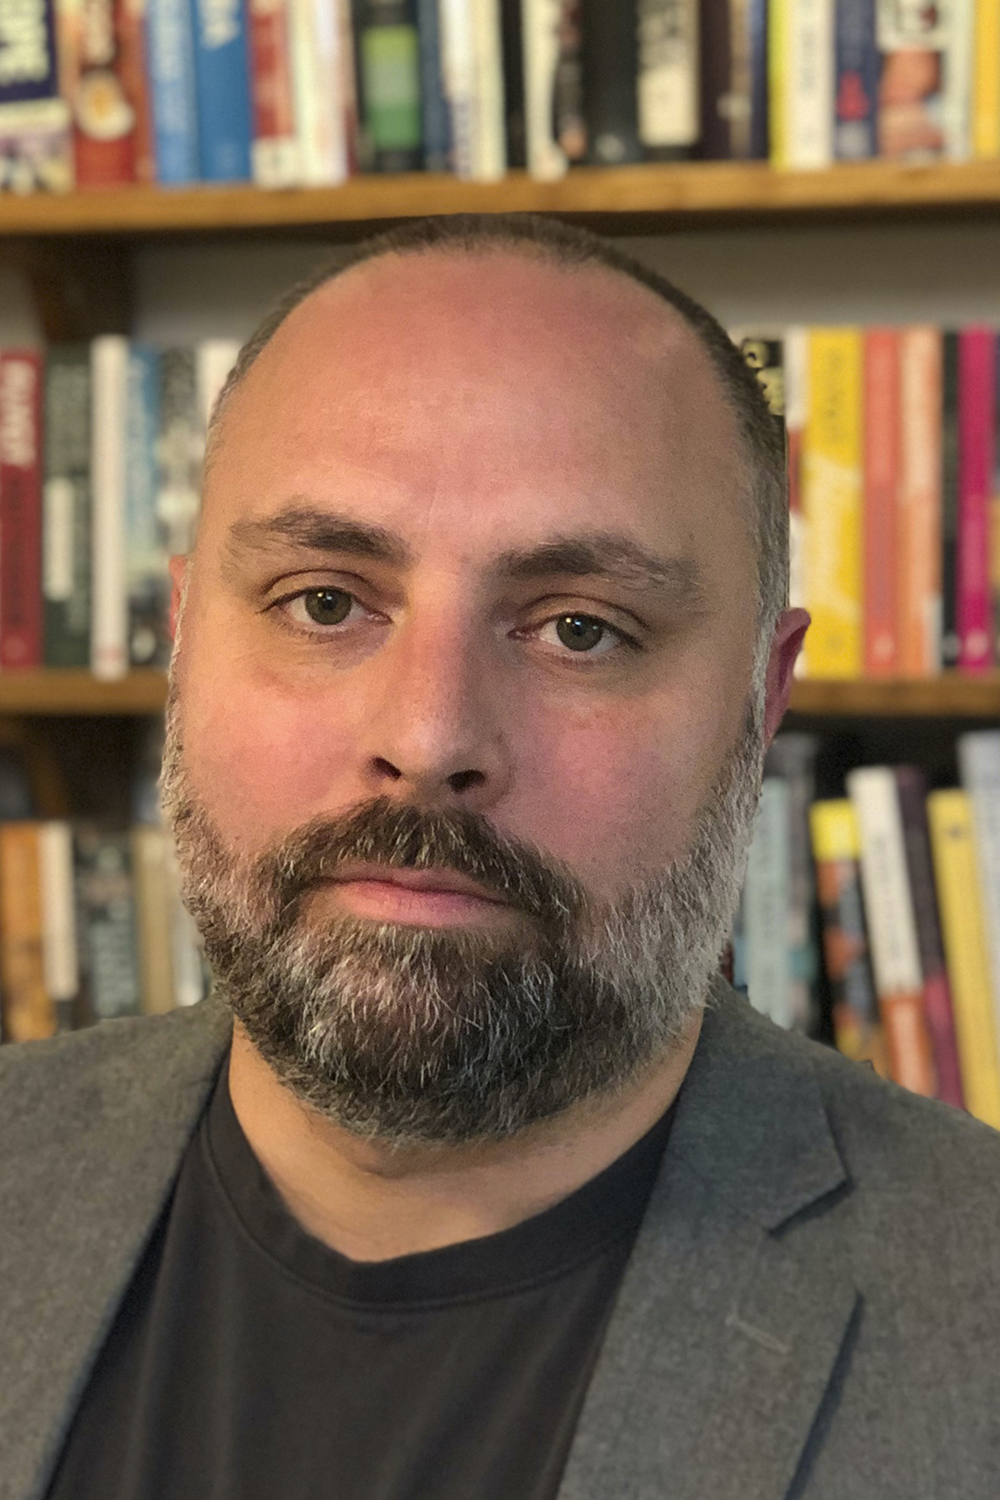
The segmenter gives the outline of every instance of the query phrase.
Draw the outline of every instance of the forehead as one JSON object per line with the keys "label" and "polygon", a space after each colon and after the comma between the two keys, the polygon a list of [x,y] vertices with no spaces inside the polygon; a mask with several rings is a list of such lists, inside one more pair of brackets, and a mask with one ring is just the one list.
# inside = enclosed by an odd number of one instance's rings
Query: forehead
{"label": "forehead", "polygon": [[465,498],[464,524],[498,547],[543,539],[555,528],[622,526],[673,533],[675,543],[722,527],[737,540],[745,530],[745,477],[737,426],[704,349],[677,313],[648,289],[605,267],[562,267],[532,253],[435,251],[379,257],[334,279],[295,309],[256,360],[224,413],[206,486],[203,532],[269,512],[295,496],[392,527],[445,525]]}

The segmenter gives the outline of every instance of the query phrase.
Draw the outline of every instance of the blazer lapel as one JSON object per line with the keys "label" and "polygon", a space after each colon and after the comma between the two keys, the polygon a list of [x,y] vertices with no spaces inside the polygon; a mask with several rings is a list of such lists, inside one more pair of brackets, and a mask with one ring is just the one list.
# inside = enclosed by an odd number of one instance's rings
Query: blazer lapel
{"label": "blazer lapel", "polygon": [[171,1189],[185,1148],[201,1113],[229,1039],[230,1024],[216,1001],[153,1022],[115,1022],[77,1036],[4,1052],[0,1094],[0,1219],[0,1344],[4,1374],[0,1386],[0,1500],[42,1500],[67,1427],[135,1265]]}
{"label": "blazer lapel", "polygon": [[660,1177],[629,1264],[572,1447],[558,1500],[706,1500],[777,1500],[787,1494],[848,1336],[859,1295],[831,1250],[828,1227],[815,1205],[832,1207],[849,1186],[806,1055],[790,1046],[731,994],[720,991],[708,1012],[696,1056],[683,1087]]}

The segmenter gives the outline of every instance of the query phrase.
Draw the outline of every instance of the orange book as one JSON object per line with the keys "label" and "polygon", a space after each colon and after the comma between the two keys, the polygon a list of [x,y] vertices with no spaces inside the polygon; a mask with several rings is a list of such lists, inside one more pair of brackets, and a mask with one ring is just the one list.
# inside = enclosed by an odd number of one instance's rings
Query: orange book
{"label": "orange book", "polygon": [[899,362],[898,335],[894,329],[877,327],[866,330],[864,337],[864,455],[862,600],[863,620],[864,671],[867,676],[880,678],[895,677],[898,671],[898,640],[896,516],[899,473]]}
{"label": "orange book", "polygon": [[39,825],[34,822],[0,823],[0,997],[4,1041],[32,1040],[52,1035],[57,1029],[56,1009],[45,985],[40,839]]}
{"label": "orange book", "polygon": [[942,589],[942,338],[939,328],[916,326],[900,330],[900,477],[897,524],[899,673],[908,679],[935,676],[941,669]]}

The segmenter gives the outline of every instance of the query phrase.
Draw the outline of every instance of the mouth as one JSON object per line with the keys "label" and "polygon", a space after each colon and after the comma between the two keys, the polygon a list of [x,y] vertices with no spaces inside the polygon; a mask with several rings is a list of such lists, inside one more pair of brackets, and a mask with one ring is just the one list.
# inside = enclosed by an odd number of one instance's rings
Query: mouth
{"label": "mouth", "polygon": [[375,920],[434,927],[476,925],[510,917],[514,911],[508,902],[467,877],[448,869],[399,869],[377,864],[347,864],[324,881],[323,885],[339,909]]}

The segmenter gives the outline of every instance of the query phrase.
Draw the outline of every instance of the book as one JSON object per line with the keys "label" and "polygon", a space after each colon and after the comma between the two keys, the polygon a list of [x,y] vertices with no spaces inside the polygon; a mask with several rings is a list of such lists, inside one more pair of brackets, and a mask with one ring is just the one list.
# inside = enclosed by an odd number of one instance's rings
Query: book
{"label": "book", "polygon": [[473,179],[481,181],[499,181],[507,171],[505,97],[503,71],[503,49],[500,10],[500,0],[471,0],[473,51]]}
{"label": "book", "polygon": [[148,0],[148,34],[149,84],[157,181],[166,186],[196,181],[199,175],[199,156],[194,51],[194,19],[190,0]]}
{"label": "book", "polygon": [[993,665],[993,638],[989,562],[989,525],[994,466],[993,444],[996,400],[996,336],[984,326],[962,329],[958,344],[958,512],[956,590],[956,619],[959,642],[958,666],[962,671],[981,672]]}
{"label": "book", "polygon": [[522,0],[500,0],[500,18],[502,53],[501,65],[504,100],[505,130],[505,156],[508,169],[523,170],[527,165],[524,77],[524,48],[522,34]]}
{"label": "book", "polygon": [[895,678],[899,669],[897,585],[897,492],[900,480],[899,401],[900,350],[897,332],[891,328],[874,327],[864,330],[864,458],[862,606],[864,644],[863,663],[867,677]]}
{"label": "book", "polygon": [[859,160],[873,157],[878,153],[876,132],[880,60],[876,35],[876,0],[837,0],[835,7],[835,61],[833,154],[837,160]]}
{"label": "book", "polygon": [[863,336],[859,328],[810,329],[808,356],[808,407],[802,458],[802,505],[805,533],[806,604],[813,618],[805,645],[806,669],[810,677],[851,678],[860,675],[862,660],[861,573]]}
{"label": "book", "polygon": [[442,74],[440,0],[416,0],[417,29],[419,49],[422,151],[424,170],[442,173],[448,169],[451,151],[450,121]]}
{"label": "book", "polygon": [[796,1021],[788,931],[788,916],[790,896],[790,795],[787,783],[778,775],[764,778],[743,888],[742,920],[748,998],[755,1008],[786,1029],[792,1028]]}
{"label": "book", "polygon": [[770,78],[776,93],[774,108],[780,122],[772,137],[772,162],[783,169],[813,169],[827,166],[833,161],[834,9],[833,0],[779,0],[780,17],[777,21],[776,36],[781,58]]}
{"label": "book", "polygon": [[71,112],[61,93],[60,61],[54,0],[19,0],[19,4],[0,6],[0,191],[30,192],[38,190],[69,191],[73,185]]}
{"label": "book", "polygon": [[891,1076],[897,1083],[919,1094],[935,1095],[937,1088],[930,1037],[923,1008],[923,982],[899,801],[894,774],[890,767],[864,767],[847,773],[847,791],[856,812],[861,836],[862,887],[878,1004],[886,1038]]}
{"label": "book", "polygon": [[932,792],[926,801],[947,965],[952,990],[955,1026],[966,1106],[971,1114],[1000,1130],[1000,1061],[989,963],[973,841],[971,801],[965,791],[951,789]]}
{"label": "book", "polygon": [[941,156],[945,146],[943,114],[944,51],[949,40],[949,18],[943,6],[900,5],[896,0],[877,0],[877,37],[881,60],[877,122],[878,155],[891,159],[920,159]]}
{"label": "book", "polygon": [[288,0],[248,0],[253,128],[251,159],[253,180],[262,188],[294,187],[300,179],[301,168],[293,89],[291,43]]}
{"label": "book", "polygon": [[42,436],[42,358],[36,350],[5,349],[0,354],[0,667],[6,670],[35,668],[42,664],[41,522]]}
{"label": "book", "polygon": [[853,1060],[869,1060],[883,1076],[888,1076],[888,1060],[883,1029],[879,1018],[864,917],[860,878],[860,834],[855,809],[849,799],[821,799],[810,806],[810,827],[815,866],[825,969],[830,989],[834,1038],[838,1049]]}
{"label": "book", "polygon": [[642,160],[643,149],[639,131],[638,102],[636,82],[638,73],[638,32],[636,0],[625,0],[610,6],[601,0],[581,0],[582,59],[588,148],[588,160],[594,165],[616,165]]}
{"label": "book", "polygon": [[139,183],[150,183],[156,180],[156,169],[151,94],[149,83],[148,31],[147,0],[118,0],[117,16],[120,50],[119,68],[122,88],[134,111],[133,142],[133,178]]}
{"label": "book", "polygon": [[19,1041],[43,1038],[54,1034],[58,1025],[55,1007],[45,986],[39,832],[38,822],[0,823],[0,1014],[4,1041]]}
{"label": "book", "polygon": [[67,820],[50,820],[38,824],[39,873],[42,923],[42,973],[45,990],[54,1011],[57,1030],[72,1030],[78,1021],[79,966],[76,935],[75,890],[72,830]]}
{"label": "book", "polygon": [[241,347],[238,340],[222,338],[200,340],[195,349],[195,373],[199,421],[202,435],[207,432],[217,400],[236,361]]}
{"label": "book", "polygon": [[120,186],[140,180],[140,173],[149,170],[149,142],[145,127],[147,100],[135,92],[144,85],[144,60],[133,55],[141,44],[142,24],[131,0],[64,0],[63,20],[66,40],[65,88],[73,113],[76,185],[81,188]]}
{"label": "book", "polygon": [[568,166],[568,156],[558,135],[555,94],[560,51],[560,23],[564,7],[563,0],[523,0],[522,29],[527,168],[531,176],[540,180],[556,180],[564,175]]}
{"label": "book", "polygon": [[[808,410],[809,335],[805,327],[793,326],[785,330],[782,350],[784,411],[789,497],[789,604],[794,607],[805,607],[807,598],[805,524],[802,493],[803,487],[803,446]],[[805,672],[805,656],[800,653],[795,669],[796,676]]]}
{"label": "book", "polygon": [[136,824],[131,830],[130,835],[138,943],[140,1006],[143,1014],[162,1014],[174,1008],[176,1001],[173,967],[172,915],[170,879],[167,851],[167,837],[162,827]]}
{"label": "book", "polygon": [[973,70],[973,50],[974,10],[979,0],[949,0],[946,13],[947,39],[943,57],[942,123],[945,158],[954,161],[966,161],[971,153]]}
{"label": "book", "polygon": [[699,69],[700,127],[699,155],[709,159],[767,159],[768,153],[767,86],[767,56],[768,36],[766,0],[704,0],[700,6]]}
{"label": "book", "polygon": [[923,982],[923,1011],[931,1039],[939,1098],[958,1107],[965,1107],[954,1022],[952,997],[944,952],[926,811],[928,788],[926,775],[915,766],[898,766],[894,768]]}
{"label": "book", "polygon": [[989,160],[1000,156],[1000,47],[996,44],[1000,33],[1000,0],[976,0],[974,11],[973,71],[970,140],[971,154],[975,159]]}
{"label": "book", "polygon": [[965,732],[957,737],[956,747],[961,785],[969,798],[972,814],[973,844],[996,1024],[1000,1036],[1000,730],[985,729]]}
{"label": "book", "polygon": [[160,359],[157,349],[134,343],[129,348],[126,426],[126,461],[125,570],[128,607],[128,658],[131,666],[166,667],[170,657],[168,614],[170,586],[163,532],[157,516],[157,446],[159,423]]}
{"label": "book", "polygon": [[899,411],[900,477],[897,498],[897,585],[899,672],[902,677],[921,678],[934,676],[940,670],[942,619],[941,580],[942,556],[942,343],[940,331],[932,327],[914,326],[899,329],[900,407]]}
{"label": "book", "polygon": [[128,339],[117,335],[104,335],[91,342],[92,431],[91,435],[92,557],[91,669],[98,678],[112,679],[126,674],[128,663],[128,621],[126,579],[126,448],[129,350]]}
{"label": "book", "polygon": [[[1000,663],[1000,394],[994,410],[993,443],[994,467],[989,512],[989,561],[988,566],[991,600],[994,659]],[[996,390],[1000,393],[1000,338],[996,340],[997,366],[995,372]]]}
{"label": "book", "polygon": [[193,545],[199,508],[200,474],[204,440],[204,426],[199,399],[194,348],[167,348],[160,352],[159,432],[157,444],[157,492],[156,511],[166,555],[186,555]]}
{"label": "book", "polygon": [[422,163],[422,134],[420,77],[420,57],[415,0],[354,0],[353,11],[357,78],[359,167],[364,171],[406,172],[416,170]]}
{"label": "book", "polygon": [[959,334],[946,330],[943,335],[942,369],[941,484],[941,667],[946,669],[958,666],[960,651],[957,605],[960,449],[959,440]]}
{"label": "book", "polygon": [[767,752],[764,764],[764,779],[780,778],[785,786],[787,798],[787,902],[785,923],[789,970],[788,1002],[793,1025],[810,1035],[818,1031],[819,1008],[816,984],[818,967],[816,917],[816,897],[809,824],[809,809],[815,797],[815,763],[818,745],[817,736],[807,733],[784,731],[775,738]]}
{"label": "book", "polygon": [[310,186],[341,183],[348,175],[351,161],[350,124],[354,94],[353,77],[353,53],[344,45],[349,25],[348,0],[289,0],[293,88],[302,183]]}
{"label": "book", "polygon": [[699,29],[698,0],[637,0],[638,49],[637,62],[637,105],[639,138],[646,158],[652,160],[672,160],[690,156],[698,140],[700,123],[698,36]]}
{"label": "book", "polygon": [[92,1021],[139,1013],[141,999],[138,973],[134,894],[128,832],[82,824],[75,829],[75,872],[82,976],[87,1014]]}
{"label": "book", "polygon": [[200,177],[207,181],[249,181],[252,176],[251,152],[253,139],[249,39],[245,0],[192,0],[194,17],[194,62]]}
{"label": "book", "polygon": [[43,656],[46,667],[86,667],[90,660],[90,353],[87,344],[50,346],[46,360],[44,410],[44,457],[42,504]]}

